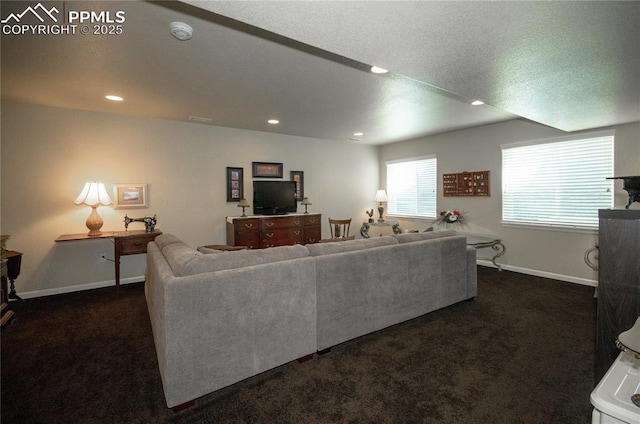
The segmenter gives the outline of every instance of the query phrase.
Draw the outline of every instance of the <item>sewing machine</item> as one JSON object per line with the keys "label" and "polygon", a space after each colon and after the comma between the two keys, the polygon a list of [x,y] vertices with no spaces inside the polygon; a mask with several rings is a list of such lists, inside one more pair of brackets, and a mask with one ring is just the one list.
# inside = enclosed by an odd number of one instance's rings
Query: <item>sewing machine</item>
{"label": "sewing machine", "polygon": [[128,225],[132,222],[144,222],[146,232],[153,232],[155,227],[157,220],[156,214],[152,217],[130,218],[126,214],[124,220],[125,226],[125,230],[128,230]]}

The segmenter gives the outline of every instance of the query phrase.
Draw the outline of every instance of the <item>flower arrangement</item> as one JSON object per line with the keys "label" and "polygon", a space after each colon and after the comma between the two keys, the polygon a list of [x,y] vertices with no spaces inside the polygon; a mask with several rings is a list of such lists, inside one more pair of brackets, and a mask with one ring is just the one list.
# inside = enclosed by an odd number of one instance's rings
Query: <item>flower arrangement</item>
{"label": "flower arrangement", "polygon": [[449,210],[447,211],[441,211],[438,219],[434,220],[433,223],[440,227],[444,225],[457,225],[457,224],[465,226],[467,221],[467,217],[463,212],[456,210]]}

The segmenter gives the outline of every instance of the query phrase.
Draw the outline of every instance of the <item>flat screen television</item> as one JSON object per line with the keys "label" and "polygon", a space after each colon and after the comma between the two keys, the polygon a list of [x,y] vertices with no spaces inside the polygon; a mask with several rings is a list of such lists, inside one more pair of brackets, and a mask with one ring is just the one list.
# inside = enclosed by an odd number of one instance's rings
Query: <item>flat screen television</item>
{"label": "flat screen television", "polygon": [[295,196],[296,185],[295,181],[253,181],[253,213],[256,215],[279,215],[297,212],[297,202]]}

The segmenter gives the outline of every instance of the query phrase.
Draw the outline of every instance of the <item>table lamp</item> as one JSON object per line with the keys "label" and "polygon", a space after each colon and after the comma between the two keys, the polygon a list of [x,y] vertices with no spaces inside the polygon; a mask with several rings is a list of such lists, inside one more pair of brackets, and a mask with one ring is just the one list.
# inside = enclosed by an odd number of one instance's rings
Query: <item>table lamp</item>
{"label": "table lamp", "polygon": [[378,207],[379,217],[378,222],[384,222],[383,214],[384,212],[383,202],[387,202],[387,198],[386,191],[383,189],[378,189],[375,196],[375,202],[379,202]]}
{"label": "table lamp", "polygon": [[92,181],[86,183],[80,195],[75,199],[74,204],[78,205],[85,204],[92,208],[92,212],[86,221],[86,225],[89,230],[88,235],[91,236],[98,236],[102,234],[100,230],[103,225],[103,221],[97,211],[97,207],[100,205],[109,205],[113,203],[107,192],[104,184],[102,183]]}
{"label": "table lamp", "polygon": [[309,205],[313,205],[312,204],[309,200],[308,197],[304,197],[301,202],[302,203],[300,204],[305,206],[305,210],[304,214],[308,214],[308,213],[307,209]]}
{"label": "table lamp", "polygon": [[238,207],[242,207],[242,213],[241,217],[245,217],[247,216],[245,213],[245,208],[250,206],[249,202],[244,198],[242,198],[239,202],[237,206]]}

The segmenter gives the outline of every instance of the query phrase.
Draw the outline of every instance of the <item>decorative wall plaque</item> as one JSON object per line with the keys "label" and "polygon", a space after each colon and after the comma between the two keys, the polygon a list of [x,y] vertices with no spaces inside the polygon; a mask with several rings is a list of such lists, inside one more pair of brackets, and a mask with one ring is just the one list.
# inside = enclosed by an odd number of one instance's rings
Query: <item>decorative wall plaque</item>
{"label": "decorative wall plaque", "polygon": [[467,172],[443,174],[443,196],[447,197],[460,196],[490,196],[490,180],[489,175],[490,171],[476,171],[472,172]]}

